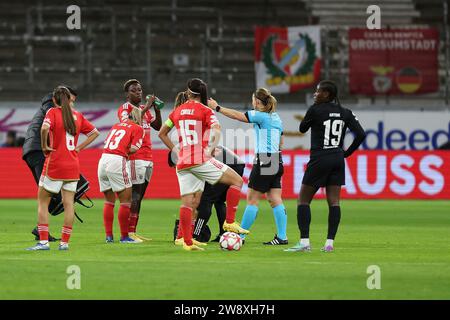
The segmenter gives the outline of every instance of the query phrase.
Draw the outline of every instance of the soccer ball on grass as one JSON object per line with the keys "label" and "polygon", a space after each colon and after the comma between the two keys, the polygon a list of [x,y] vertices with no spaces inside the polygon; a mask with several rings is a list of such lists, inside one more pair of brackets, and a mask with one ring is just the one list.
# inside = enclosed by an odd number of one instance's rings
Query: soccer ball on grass
{"label": "soccer ball on grass", "polygon": [[230,232],[225,232],[220,238],[219,244],[221,249],[231,251],[235,250],[236,251],[240,250],[240,249],[242,245],[242,240],[240,236],[238,234]]}

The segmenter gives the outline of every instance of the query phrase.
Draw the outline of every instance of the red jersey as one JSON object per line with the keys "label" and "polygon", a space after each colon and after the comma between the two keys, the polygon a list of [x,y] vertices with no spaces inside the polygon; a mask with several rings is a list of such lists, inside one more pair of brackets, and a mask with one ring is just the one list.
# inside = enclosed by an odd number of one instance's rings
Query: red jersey
{"label": "red jersey", "polygon": [[103,153],[114,154],[122,156],[128,158],[131,146],[140,149],[143,143],[144,131],[142,127],[129,120],[119,123],[115,124],[111,129],[105,141],[104,149]]}
{"label": "red jersey", "polygon": [[201,164],[211,158],[209,155],[205,155],[204,150],[208,145],[209,139],[209,129],[214,125],[219,123],[213,111],[199,102],[193,101],[189,101],[177,107],[177,108],[170,113],[168,121],[165,123],[170,127],[175,126],[178,132],[179,140],[179,149],[180,147],[179,157],[177,165],[177,169],[180,170]]}
{"label": "red jersey", "polygon": [[73,136],[66,132],[64,126],[62,114],[62,110],[59,106],[49,109],[42,124],[50,127],[49,136],[50,147],[54,149],[46,158],[43,169],[43,174],[53,180],[66,180],[68,181],[79,180],[80,172],[79,166],[78,153],[75,151],[80,133],[90,136],[97,131],[93,124],[84,118],[83,114],[75,110],[72,110],[76,126],[76,135]]}
{"label": "red jersey", "polygon": [[[142,116],[142,126],[144,130],[145,134],[143,140],[142,147],[135,153],[130,156],[129,160],[141,160],[152,161],[152,146],[150,133],[151,129],[151,124],[155,119],[149,110]],[[119,107],[118,112],[118,117],[120,122],[123,122],[128,119],[128,117],[134,107],[131,103],[127,102]],[[140,105],[139,107],[141,110],[145,108],[145,105]]]}

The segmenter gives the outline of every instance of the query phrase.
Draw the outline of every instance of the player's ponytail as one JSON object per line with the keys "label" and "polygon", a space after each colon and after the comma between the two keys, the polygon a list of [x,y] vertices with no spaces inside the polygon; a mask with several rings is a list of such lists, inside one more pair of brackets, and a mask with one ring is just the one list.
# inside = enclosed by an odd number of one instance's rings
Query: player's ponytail
{"label": "player's ponytail", "polygon": [[142,113],[140,109],[136,107],[133,107],[132,110],[129,115],[129,119],[139,125],[142,125]]}
{"label": "player's ponytail", "polygon": [[261,101],[264,107],[262,111],[264,112],[271,113],[276,111],[277,103],[277,101],[275,97],[271,95],[271,93],[268,89],[264,88],[258,88],[255,93],[254,95],[257,99]]}
{"label": "player's ponytail", "polygon": [[183,91],[178,93],[175,99],[174,108],[172,109],[175,109],[182,104],[184,104],[188,99],[188,95],[186,91]]}
{"label": "player's ponytail", "polygon": [[62,115],[64,127],[66,132],[73,136],[77,135],[76,134],[76,126],[70,103],[70,92],[67,88],[62,86],[58,86],[53,93],[53,97],[55,104],[61,107],[62,111]]}
{"label": "player's ponytail", "polygon": [[187,84],[188,92],[188,97],[193,98],[200,98],[200,102],[206,106],[207,104],[208,97],[207,92],[207,87],[206,83],[202,80],[198,78],[194,78],[189,80]]}

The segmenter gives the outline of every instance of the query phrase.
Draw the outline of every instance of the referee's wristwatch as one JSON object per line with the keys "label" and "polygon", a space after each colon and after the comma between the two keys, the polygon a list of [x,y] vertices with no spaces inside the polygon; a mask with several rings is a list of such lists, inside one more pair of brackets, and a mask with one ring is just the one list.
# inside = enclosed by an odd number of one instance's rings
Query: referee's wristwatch
{"label": "referee's wristwatch", "polygon": [[215,109],[216,112],[220,112],[221,106],[219,105],[217,105]]}

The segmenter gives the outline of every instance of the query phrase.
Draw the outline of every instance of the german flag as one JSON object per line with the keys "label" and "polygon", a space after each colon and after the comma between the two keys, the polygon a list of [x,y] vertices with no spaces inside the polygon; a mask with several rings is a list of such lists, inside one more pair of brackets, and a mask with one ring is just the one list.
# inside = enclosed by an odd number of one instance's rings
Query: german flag
{"label": "german flag", "polygon": [[404,93],[413,93],[417,91],[421,86],[422,82],[422,78],[419,72],[414,68],[410,67],[408,67],[401,69],[397,74],[396,79],[397,85],[400,91]]}

